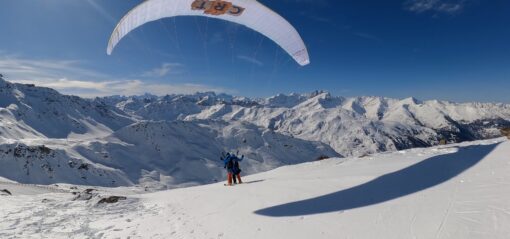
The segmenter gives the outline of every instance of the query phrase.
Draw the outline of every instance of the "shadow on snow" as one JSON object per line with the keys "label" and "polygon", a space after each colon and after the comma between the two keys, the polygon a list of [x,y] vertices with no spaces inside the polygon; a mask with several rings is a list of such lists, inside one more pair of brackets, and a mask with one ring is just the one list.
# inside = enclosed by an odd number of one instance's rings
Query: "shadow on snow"
{"label": "shadow on snow", "polygon": [[255,180],[253,181],[243,182],[243,184],[251,184],[263,182],[266,180]]}
{"label": "shadow on snow", "polygon": [[491,145],[479,145],[460,148],[457,152],[444,155],[435,156],[403,169],[384,175],[366,183],[350,188],[318,197],[284,204],[262,209],[255,211],[255,214],[274,217],[299,216],[334,212],[364,207],[381,203],[412,194],[435,186],[443,183],[459,175],[466,170],[474,166],[493,150],[498,144]]}

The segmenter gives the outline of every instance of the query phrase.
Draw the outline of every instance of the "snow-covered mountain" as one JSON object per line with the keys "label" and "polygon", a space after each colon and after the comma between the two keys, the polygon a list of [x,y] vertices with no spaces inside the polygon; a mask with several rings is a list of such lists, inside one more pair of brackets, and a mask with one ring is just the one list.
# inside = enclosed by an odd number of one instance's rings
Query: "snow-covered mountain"
{"label": "snow-covered mountain", "polygon": [[62,95],[54,90],[30,85],[14,84],[0,79],[0,113],[0,176],[19,182],[26,183],[53,184],[61,182],[84,185],[113,186],[125,186],[139,184],[150,189],[164,189],[170,187],[185,186],[209,183],[224,179],[224,171],[222,163],[219,159],[222,152],[235,151],[245,155],[246,159],[243,163],[243,172],[248,174],[272,169],[284,165],[312,161],[322,157],[336,157],[341,156],[329,146],[323,143],[294,138],[245,121],[228,122],[217,119],[178,120],[181,115],[189,115],[194,110],[215,102],[206,102],[207,94],[201,94],[172,98],[175,107],[164,111],[161,118],[167,120],[155,120],[158,113],[151,108],[152,103],[165,102],[171,96],[158,98],[150,95],[135,97],[114,97],[90,99]]}
{"label": "snow-covered mountain", "polygon": [[139,184],[150,189],[159,189],[208,183],[223,179],[224,173],[219,156],[226,151],[238,151],[248,158],[243,164],[243,173],[255,173],[270,170],[280,166],[311,161],[325,157],[360,156],[380,152],[435,145],[442,139],[455,142],[500,136],[498,127],[510,125],[510,106],[502,104],[456,103],[437,101],[421,102],[412,98],[400,100],[377,97],[363,97],[353,98],[335,97],[326,92],[317,91],[310,94],[279,95],[265,99],[252,99],[212,93],[199,93],[191,95],[169,95],[160,97],[149,94],[131,97],[117,96],[89,99],[63,95],[52,89],[12,83],[0,79],[0,176],[20,182],[46,184],[61,182],[76,184],[108,186],[123,186]]}
{"label": "snow-covered mountain", "polygon": [[501,136],[497,128],[510,125],[510,105],[483,103],[465,103],[461,104],[442,101],[421,101],[411,98],[401,100],[378,97],[359,97],[353,98],[335,97],[326,92],[319,91],[309,94],[279,95],[265,99],[252,99],[205,93],[190,95],[176,95],[153,98],[149,101],[134,97],[128,98],[116,104],[121,109],[130,103],[132,115],[148,120],[179,120],[190,121],[208,119],[222,120],[228,122],[248,122],[289,136],[312,141],[318,141],[328,144],[340,154],[359,156],[378,152],[436,145],[442,140],[452,143]]}
{"label": "snow-covered mountain", "polygon": [[50,138],[71,138],[78,135],[82,137],[87,136],[94,137],[110,133],[134,122],[126,113],[99,100],[89,100],[74,96],[69,96],[63,95],[52,89],[48,88],[35,87],[34,85],[14,84],[0,79],[0,136],[12,139],[41,137]]}
{"label": "snow-covered mountain", "polygon": [[170,187],[179,187],[212,183],[223,179],[224,171],[222,163],[219,159],[221,152],[237,151],[247,157],[243,162],[243,172],[249,174],[269,170],[281,166],[312,161],[324,156],[331,157],[340,156],[326,144],[293,138],[247,123],[228,124],[220,121],[187,122],[183,121],[149,121],[133,124],[103,138],[74,141],[54,140],[24,140],[13,143],[0,145],[0,176],[24,183],[52,184],[62,182],[83,185],[112,186],[128,186],[138,184],[151,189],[166,189]]}

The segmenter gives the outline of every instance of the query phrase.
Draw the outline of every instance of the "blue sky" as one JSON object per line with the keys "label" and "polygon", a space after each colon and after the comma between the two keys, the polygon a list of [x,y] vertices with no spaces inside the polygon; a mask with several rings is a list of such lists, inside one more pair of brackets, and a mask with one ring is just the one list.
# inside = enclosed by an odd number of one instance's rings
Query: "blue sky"
{"label": "blue sky", "polygon": [[142,1],[138,0],[46,0],[42,1],[24,0],[6,0],[0,2],[0,71],[8,80],[52,87],[64,93],[91,96],[116,94],[169,93],[190,93],[196,91],[215,91],[253,97],[265,97],[280,93],[302,93],[325,89],[335,95],[349,96],[372,95],[401,98],[412,96],[422,99],[439,99],[457,101],[491,101],[510,103],[510,2],[506,0],[385,0],[300,0],[260,1],[280,14],[295,26],[308,46],[312,64],[301,68],[278,46],[263,36],[244,27],[217,20],[195,17],[184,17],[162,20],[143,26],[121,42],[111,57],[106,55],[107,40],[116,24],[124,14]]}

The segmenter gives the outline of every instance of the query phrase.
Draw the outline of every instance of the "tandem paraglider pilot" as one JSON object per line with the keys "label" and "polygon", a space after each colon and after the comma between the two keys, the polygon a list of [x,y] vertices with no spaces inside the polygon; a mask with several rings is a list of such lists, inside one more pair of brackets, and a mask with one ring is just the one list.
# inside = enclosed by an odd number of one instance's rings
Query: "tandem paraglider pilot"
{"label": "tandem paraglider pilot", "polygon": [[242,170],[241,169],[239,163],[240,162],[244,159],[244,155],[240,156],[239,158],[236,154],[230,153],[228,153],[222,157],[221,158],[221,159],[224,163],[224,167],[227,171],[227,184],[224,185],[227,186],[233,186],[233,184],[231,183],[238,184],[236,183],[242,184],[242,182],[240,174]]}

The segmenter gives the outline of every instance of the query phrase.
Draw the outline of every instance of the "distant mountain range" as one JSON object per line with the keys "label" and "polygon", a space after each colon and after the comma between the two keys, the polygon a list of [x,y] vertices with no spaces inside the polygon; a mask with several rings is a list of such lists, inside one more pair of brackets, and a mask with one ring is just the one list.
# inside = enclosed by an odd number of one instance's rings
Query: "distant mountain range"
{"label": "distant mountain range", "polygon": [[331,96],[328,92],[319,91],[308,94],[279,95],[265,99],[253,99],[213,93],[199,93],[191,95],[169,95],[160,97],[149,94],[129,97],[115,96],[91,99],[63,95],[52,89],[7,82],[0,78],[0,176],[20,182],[45,184],[60,183],[113,186],[138,184],[152,190],[208,183],[223,179],[224,170],[219,159],[221,152],[234,151],[246,155],[247,159],[243,164],[244,174],[269,170],[280,166],[316,160],[321,157],[362,156],[373,153],[436,145],[442,140],[450,143],[502,136],[497,128],[510,126],[510,105],[483,103],[456,103],[441,101],[421,101],[411,98],[401,100],[378,97],[362,97],[348,98]]}
{"label": "distant mountain range", "polygon": [[351,98],[335,97],[326,92],[317,91],[310,94],[279,95],[265,99],[252,99],[212,93],[203,93],[192,95],[175,95],[160,97],[149,95],[134,97],[108,97],[96,100],[102,101],[140,119],[149,120],[178,120],[185,121],[208,120],[220,120],[226,122],[247,122],[275,132],[309,141],[318,141],[329,145],[339,153],[345,156],[360,156],[378,152],[436,145],[442,140],[450,143],[501,136],[498,127],[510,126],[510,104],[466,103],[461,104],[436,100],[423,102],[414,98],[400,100],[380,97],[357,97]]}

